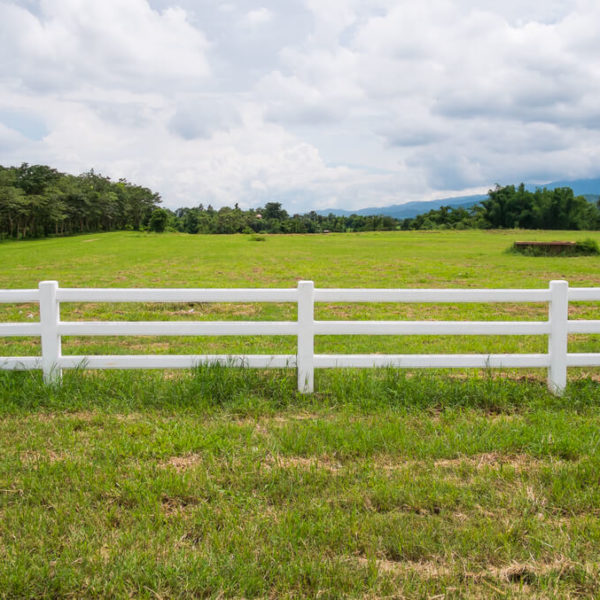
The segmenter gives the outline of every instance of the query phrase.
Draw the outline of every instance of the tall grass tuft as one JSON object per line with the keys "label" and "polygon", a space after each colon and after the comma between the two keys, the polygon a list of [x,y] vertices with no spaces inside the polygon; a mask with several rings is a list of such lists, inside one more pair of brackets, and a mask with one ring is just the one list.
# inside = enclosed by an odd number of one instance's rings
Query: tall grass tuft
{"label": "tall grass tuft", "polygon": [[490,413],[515,412],[534,406],[551,408],[568,406],[572,409],[584,411],[600,404],[600,385],[592,379],[573,380],[562,399],[555,397],[547,391],[543,378],[512,378],[500,373],[461,373],[442,371],[407,372],[391,368],[365,370],[349,369],[316,371],[316,394],[304,396],[297,391],[295,369],[258,370],[213,364],[182,371],[65,371],[61,385],[45,386],[40,372],[0,372],[0,411],[6,414],[33,410],[62,411],[90,410],[119,411],[159,410],[209,413],[220,411],[243,414],[268,414],[287,409],[331,409],[345,407],[364,412],[388,409],[414,412],[463,408],[484,410]]}

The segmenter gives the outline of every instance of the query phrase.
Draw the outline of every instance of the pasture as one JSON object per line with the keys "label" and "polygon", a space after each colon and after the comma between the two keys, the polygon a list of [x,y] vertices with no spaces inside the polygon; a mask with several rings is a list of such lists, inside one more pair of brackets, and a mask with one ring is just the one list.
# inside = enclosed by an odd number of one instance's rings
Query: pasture
{"label": "pasture", "polygon": [[[294,370],[252,371],[205,367],[189,372],[67,372],[62,387],[43,387],[40,373],[0,373],[0,597],[174,597],[557,598],[596,597],[600,592],[600,389],[597,370],[569,370],[570,384],[562,399],[545,392],[545,372],[401,372],[393,370],[316,372],[316,394],[307,398],[296,393]],[[515,240],[582,240],[590,233],[465,231],[266,236],[266,241],[250,241],[248,236],[153,235],[131,232],[0,244],[0,288],[34,288],[41,279],[56,279],[64,287],[294,287],[299,279],[313,279],[318,287],[547,287],[549,280],[566,278],[572,286],[600,286],[600,259],[589,257],[527,257],[504,252]],[[66,338],[63,353],[293,353],[295,340],[277,336],[265,338]],[[64,319],[293,319],[293,304],[78,304],[62,306]],[[545,337],[349,337],[317,337],[317,352],[544,352]],[[544,319],[545,305],[334,305],[318,306],[317,319]],[[40,349],[35,339],[0,339],[0,355],[36,355]],[[0,306],[1,322],[37,318],[35,305]],[[598,350],[599,336],[572,336],[569,348],[576,352]],[[599,319],[599,304],[577,303],[570,310],[579,318]]]}

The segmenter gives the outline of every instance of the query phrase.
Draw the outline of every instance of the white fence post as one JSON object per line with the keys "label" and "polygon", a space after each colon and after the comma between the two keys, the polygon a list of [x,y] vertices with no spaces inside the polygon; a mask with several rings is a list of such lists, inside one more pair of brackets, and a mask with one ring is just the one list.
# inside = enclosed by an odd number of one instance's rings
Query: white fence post
{"label": "white fence post", "polygon": [[58,326],[60,318],[60,307],[57,297],[58,282],[54,281],[44,281],[39,283],[40,320],[41,328],[42,366],[44,380],[46,384],[51,384],[60,382],[62,375],[62,371],[58,365],[61,357],[61,339],[58,333]]}
{"label": "white fence post", "polygon": [[550,284],[551,299],[549,305],[549,314],[550,332],[548,342],[548,350],[550,362],[547,381],[549,390],[556,395],[562,395],[566,387],[567,379],[568,324],[568,282],[563,280],[552,280]]}
{"label": "white fence post", "polygon": [[312,393],[314,390],[314,281],[298,281],[298,319],[297,364],[298,390],[302,393]]}

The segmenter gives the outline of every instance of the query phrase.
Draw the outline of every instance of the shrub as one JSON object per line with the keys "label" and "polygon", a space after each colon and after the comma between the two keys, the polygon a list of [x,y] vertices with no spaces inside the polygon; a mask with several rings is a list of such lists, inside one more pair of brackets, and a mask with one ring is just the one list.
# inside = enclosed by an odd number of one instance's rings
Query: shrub
{"label": "shrub", "polygon": [[590,238],[585,239],[585,240],[577,242],[575,247],[578,255],[600,255],[600,249],[597,242]]}
{"label": "shrub", "polygon": [[532,257],[544,257],[557,256],[561,257],[580,256],[589,256],[600,255],[600,248],[595,240],[589,238],[571,245],[559,246],[550,244],[545,244],[521,246],[516,243],[507,250],[510,252]]}

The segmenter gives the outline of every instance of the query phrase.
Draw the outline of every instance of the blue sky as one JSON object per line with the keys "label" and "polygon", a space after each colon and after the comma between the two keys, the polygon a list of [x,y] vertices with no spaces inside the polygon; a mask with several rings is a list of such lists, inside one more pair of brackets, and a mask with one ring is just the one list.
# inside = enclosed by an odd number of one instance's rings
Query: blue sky
{"label": "blue sky", "polygon": [[486,191],[494,183],[540,182],[600,176],[600,3],[596,0],[373,0],[203,1],[181,0],[0,0],[0,164],[43,163],[74,174],[92,168],[115,179],[123,177],[159,191],[170,208],[200,204],[255,206],[278,200],[291,212],[330,207],[352,209]]}

